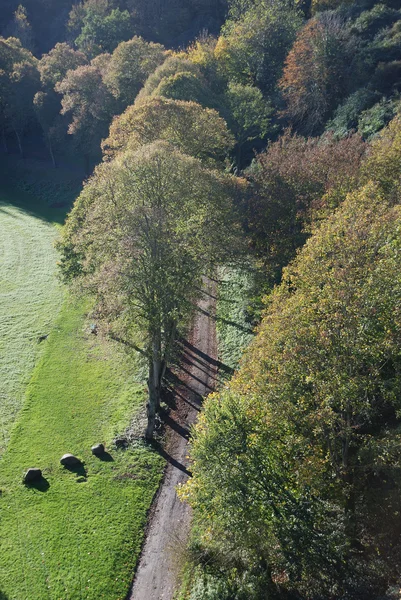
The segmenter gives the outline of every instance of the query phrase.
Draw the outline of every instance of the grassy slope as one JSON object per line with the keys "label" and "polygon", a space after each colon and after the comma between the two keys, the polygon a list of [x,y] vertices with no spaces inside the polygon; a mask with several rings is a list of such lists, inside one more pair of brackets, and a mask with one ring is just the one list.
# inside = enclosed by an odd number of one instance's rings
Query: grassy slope
{"label": "grassy slope", "polygon": [[[134,381],[133,365],[114,348],[83,330],[83,307],[65,303],[56,327],[46,342],[47,346],[29,384],[27,400],[2,462],[0,480],[0,588],[9,600],[74,599],[115,599],[124,597],[128,589],[135,561],[139,554],[147,510],[159,483],[162,463],[157,455],[145,447],[124,451],[111,451],[112,461],[101,461],[90,454],[91,444],[102,441],[109,445],[114,435],[125,428],[134,409],[143,404],[144,386]],[[26,487],[20,482],[23,471],[30,466],[40,466],[47,482],[40,489]],[[85,461],[85,473],[70,472],[59,465],[59,458],[66,452],[75,453]]]}
{"label": "grassy slope", "polygon": [[47,209],[47,218],[26,212],[27,204],[23,202],[19,205],[9,203],[14,199],[10,191],[0,193],[0,384],[0,456],[4,450],[9,437],[10,429],[21,407],[27,382],[42,347],[38,342],[38,336],[48,333],[58,313],[63,297],[63,292],[56,279],[56,253],[53,247],[53,240],[57,232],[52,222],[52,216],[58,219],[58,212]]}
{"label": "grassy slope", "polygon": [[[149,449],[140,445],[128,451],[111,452],[113,460],[101,461],[90,454],[90,446],[99,440],[109,444],[116,433],[123,431],[144,400],[144,386],[136,382],[139,368],[120,353],[117,346],[85,332],[85,305],[76,306],[66,301],[54,325],[63,294],[54,277],[56,257],[52,244],[55,234],[54,224],[62,222],[66,209],[50,209],[56,185],[48,185],[46,173],[39,175],[32,173],[32,191],[43,199],[24,193],[23,185],[2,185],[0,212],[0,366],[1,411],[4,425],[0,438],[0,446],[8,436],[11,424],[18,417],[8,446],[0,462],[0,598],[5,600],[78,599],[103,598],[110,600],[125,597],[139,553],[147,511],[161,476],[163,461]],[[85,473],[68,472],[59,465],[59,457],[66,452],[77,453],[85,462]],[[30,465],[42,468],[45,480],[38,488],[22,486],[22,474]],[[38,345],[37,336],[50,331],[50,337]],[[7,433],[5,428],[6,414],[4,397],[7,393]],[[30,374],[36,365],[25,396]]]}

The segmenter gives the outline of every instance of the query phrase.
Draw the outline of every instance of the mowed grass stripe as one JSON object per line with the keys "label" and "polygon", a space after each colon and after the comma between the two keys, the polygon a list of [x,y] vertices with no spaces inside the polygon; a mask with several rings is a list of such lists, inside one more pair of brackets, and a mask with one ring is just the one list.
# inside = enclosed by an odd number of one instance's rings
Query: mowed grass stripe
{"label": "mowed grass stripe", "polygon": [[3,453],[9,438],[10,430],[22,405],[26,386],[41,349],[38,338],[50,331],[62,303],[63,291],[56,277],[56,267],[57,255],[53,245],[57,232],[53,224],[37,217],[21,208],[6,202],[7,198],[4,193],[0,197],[0,455]]}
{"label": "mowed grass stripe", "polygon": [[[148,510],[159,483],[164,462],[148,447],[139,444],[136,448],[124,451],[111,450],[112,461],[103,461],[91,455],[90,448],[95,442],[104,442],[110,449],[113,436],[125,429],[133,413],[141,408],[145,399],[145,385],[136,381],[137,365],[119,350],[118,345],[91,335],[85,322],[86,306],[72,304],[67,299],[62,309],[28,387],[27,398],[0,467],[0,590],[10,600],[65,600],[98,599],[115,600],[125,598],[140,550]],[[29,465],[42,468],[46,483],[38,488],[24,486],[21,481],[23,472]],[[72,473],[59,465],[59,458],[66,452],[76,453],[84,462],[85,472]]]}

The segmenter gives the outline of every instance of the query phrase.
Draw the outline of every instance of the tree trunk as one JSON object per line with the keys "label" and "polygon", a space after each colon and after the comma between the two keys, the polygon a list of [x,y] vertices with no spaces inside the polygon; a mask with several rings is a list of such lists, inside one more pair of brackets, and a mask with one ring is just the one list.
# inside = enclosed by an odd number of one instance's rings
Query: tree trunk
{"label": "tree trunk", "polygon": [[22,145],[21,138],[20,134],[14,129],[15,134],[18,142],[19,151],[21,158],[24,158],[24,154]]}
{"label": "tree trunk", "polygon": [[236,171],[238,174],[241,170],[242,152],[242,142],[238,142],[237,144],[236,157]]}
{"label": "tree trunk", "polygon": [[161,383],[165,375],[166,370],[174,343],[176,338],[177,326],[176,321],[170,324],[169,330],[168,341],[167,341],[161,366],[161,370],[160,383]]}
{"label": "tree trunk", "polygon": [[48,139],[49,151],[52,162],[54,168],[57,168],[57,164],[55,158],[53,150],[50,136],[48,136]]}
{"label": "tree trunk", "polygon": [[148,383],[149,397],[147,407],[148,424],[145,434],[146,439],[151,440],[153,437],[156,419],[156,415],[160,407],[161,382],[162,374],[161,343],[161,332],[160,331],[153,333],[152,348],[152,354],[149,366],[149,376]]}

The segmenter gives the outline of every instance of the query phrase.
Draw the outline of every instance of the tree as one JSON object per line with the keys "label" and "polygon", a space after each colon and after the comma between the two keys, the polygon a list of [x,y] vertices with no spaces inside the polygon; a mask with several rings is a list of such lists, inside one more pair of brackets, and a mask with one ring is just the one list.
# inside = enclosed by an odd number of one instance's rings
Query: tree
{"label": "tree", "polygon": [[137,101],[139,102],[150,96],[159,95],[156,91],[161,83],[179,74],[194,75],[195,78],[202,80],[202,75],[200,67],[192,62],[185,58],[179,57],[172,55],[167,58],[164,63],[157,68],[148,78],[138,96]]}
{"label": "tree", "polygon": [[334,211],[343,201],[348,193],[357,188],[360,180],[360,166],[366,150],[366,146],[358,134],[339,140],[328,134],[318,138],[304,138],[287,132],[276,141],[270,144],[265,152],[258,155],[247,174],[251,184],[251,190],[243,213],[248,234],[255,252],[263,263],[269,282],[276,282],[280,280],[282,268],[292,260],[298,248],[303,245],[310,234],[311,227]]}
{"label": "tree", "polygon": [[15,38],[0,38],[0,73],[2,81],[0,92],[0,102],[2,110],[3,130],[9,130],[13,131],[17,139],[20,155],[23,156],[23,135],[29,123],[34,116],[32,105],[34,95],[39,88],[39,75],[37,67],[37,60],[30,51],[22,47],[21,42]]}
{"label": "tree", "polygon": [[47,93],[40,91],[35,94],[33,101],[33,105],[36,117],[43,131],[45,138],[45,142],[48,148],[52,163],[54,168],[58,167],[55,155],[55,145],[61,142],[65,130],[60,115],[60,102],[56,94]]}
{"label": "tree", "polygon": [[167,141],[175,146],[184,153],[199,159],[205,164],[213,168],[222,168],[224,160],[234,145],[234,139],[228,130],[225,121],[212,109],[205,109],[193,102],[178,101],[161,98],[151,98],[138,105],[131,106],[121,115],[115,118],[110,128],[110,135],[103,143],[103,149],[107,157],[112,157],[117,153],[128,148],[135,151],[143,145],[150,143],[159,139]]}
{"label": "tree", "polygon": [[254,86],[241,84],[230,82],[225,97],[228,113],[228,120],[230,127],[234,134],[237,142],[236,163],[238,169],[241,169],[242,150],[246,142],[250,142],[260,138],[264,138],[268,133],[272,111],[271,107],[264,99],[261,91]]}
{"label": "tree", "polygon": [[58,43],[49,53],[43,55],[38,64],[42,89],[34,97],[33,104],[37,119],[43,131],[45,141],[48,147],[52,162],[56,168],[55,145],[60,144],[67,131],[67,126],[66,121],[60,113],[62,109],[60,94],[56,92],[55,86],[65,78],[68,72],[86,64],[87,60],[83,53],[72,49],[65,43]]}
{"label": "tree", "polygon": [[231,178],[205,169],[200,161],[184,155],[166,142],[155,142],[138,150],[121,153],[112,161],[100,165],[85,187],[68,219],[61,245],[62,255],[61,268],[66,280],[78,277],[95,296],[99,313],[130,337],[134,328],[139,327],[145,336],[144,351],[149,361],[149,390],[147,439],[152,438],[160,397],[160,387],[166,363],[169,359],[177,330],[190,315],[201,278],[218,259],[223,240],[227,235],[226,244],[233,237],[230,195]]}
{"label": "tree", "polygon": [[71,48],[67,43],[58,43],[49,53],[42,56],[38,64],[42,85],[47,91],[54,90],[55,85],[64,79],[68,71],[75,69],[86,64],[87,60],[84,54]]}
{"label": "tree", "polygon": [[[325,220],[285,272],[282,283],[267,300],[264,316],[255,339],[244,356],[241,367],[227,389],[208,400],[195,433],[192,468],[194,475],[185,491],[195,509],[195,518],[209,557],[216,556],[220,572],[224,569],[240,582],[249,571],[267,579],[278,589],[303,597],[363,597],[371,600],[383,594],[399,570],[400,528],[394,523],[400,509],[399,436],[401,399],[401,254],[400,250],[401,204],[399,176],[401,150],[399,120],[378,140],[366,168],[367,184],[347,196],[337,211]],[[235,553],[234,564],[226,561],[231,549]]]}
{"label": "tree", "polygon": [[293,47],[286,58],[284,72],[279,84],[287,106],[284,113],[299,130],[309,135],[319,133],[324,123],[328,119],[339,102],[343,98],[350,92],[350,82],[355,81],[354,60],[357,54],[357,41],[339,17],[330,13],[323,13],[317,18],[311,19],[299,33]]}
{"label": "tree", "polygon": [[266,94],[273,92],[277,82],[281,75],[284,61],[295,39],[297,31],[302,24],[302,20],[298,11],[289,2],[270,2],[265,0],[253,4],[238,20],[228,20],[224,26],[215,50],[215,54],[219,64],[221,74],[227,79],[245,85],[256,85]]}
{"label": "tree", "polygon": [[120,104],[123,109],[134,103],[135,99],[146,80],[166,58],[166,50],[161,44],[149,43],[139,37],[135,36],[134,38],[126,42],[122,42],[113,52],[104,81]]}
{"label": "tree", "polygon": [[95,9],[89,8],[86,13],[83,19],[83,26],[80,35],[75,39],[76,46],[91,58],[103,52],[111,52],[117,47],[120,42],[127,40],[131,37],[133,32],[129,13],[118,9],[114,9],[106,16],[98,13]]}
{"label": "tree", "polygon": [[27,12],[25,7],[20,4],[14,14],[14,17],[12,22],[8,28],[9,37],[13,37],[19,39],[23,47],[32,52],[34,49],[34,38],[31,26],[29,22]]}
{"label": "tree", "polygon": [[39,75],[37,67],[37,60],[30,51],[22,47],[21,42],[15,38],[0,38],[0,72],[2,76],[2,87],[0,93],[3,122],[3,135],[5,130],[12,130],[17,138],[20,155],[23,156],[23,135],[29,122],[34,116],[32,106],[33,97],[39,87]]}
{"label": "tree", "polygon": [[58,93],[62,94],[62,113],[70,118],[68,133],[73,135],[74,142],[85,158],[87,174],[90,169],[90,158],[97,158],[100,150],[100,141],[107,135],[108,127],[114,111],[114,98],[104,84],[101,71],[94,63],[90,65],[81,66],[74,70],[68,71],[66,76],[61,82],[57,83],[55,88]]}

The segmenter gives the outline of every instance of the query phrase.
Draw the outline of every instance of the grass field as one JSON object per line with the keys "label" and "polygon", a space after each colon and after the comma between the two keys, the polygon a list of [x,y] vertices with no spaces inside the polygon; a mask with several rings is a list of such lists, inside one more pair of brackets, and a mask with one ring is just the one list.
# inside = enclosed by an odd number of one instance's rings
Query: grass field
{"label": "grass field", "polygon": [[[33,173],[28,194],[24,192],[23,185],[3,187],[0,195],[0,439],[0,600],[115,600],[125,598],[140,551],[148,509],[159,484],[164,464],[160,456],[139,441],[130,449],[117,451],[112,444],[113,438],[126,429],[134,415],[143,408],[146,388],[140,378],[142,367],[121,351],[117,344],[90,333],[87,317],[88,303],[71,301],[56,279],[55,224],[62,223],[66,209],[49,207],[55,183],[47,184],[45,172],[38,178]],[[44,477],[37,487],[22,485],[22,474],[31,466],[41,467]],[[60,457],[68,451],[77,455],[84,461],[82,469],[70,472],[59,464]],[[104,460],[93,457],[89,448],[97,442],[105,442],[109,451]],[[47,338],[39,343],[37,338],[47,334]],[[39,199],[31,194],[38,191]]]}
{"label": "grass field", "polygon": [[[144,385],[135,381],[135,365],[111,345],[86,332],[84,328],[84,307],[71,305],[67,302],[64,306],[29,385],[27,399],[2,462],[0,480],[0,589],[8,600],[40,600],[123,599],[128,591],[134,566],[139,555],[147,511],[160,480],[163,463],[160,457],[144,445],[125,451],[110,450],[109,460],[102,461],[91,455],[90,446],[102,440],[110,448],[113,436],[125,429],[134,410],[143,405]],[[44,481],[39,488],[24,486],[21,481],[24,470],[32,465],[43,469]],[[59,465],[59,459],[66,452],[77,454],[84,462],[84,470],[71,472]]]}
{"label": "grass field", "polygon": [[53,247],[53,241],[56,235],[53,219],[59,220],[60,212],[45,208],[37,214],[29,212],[29,200],[20,194],[19,203],[14,201],[13,191],[0,191],[0,456],[4,450],[8,440],[10,429],[17,416],[23,402],[24,392],[31,373],[42,347],[38,340],[39,336],[47,334],[52,326],[62,303],[63,291],[56,278],[56,253]]}

